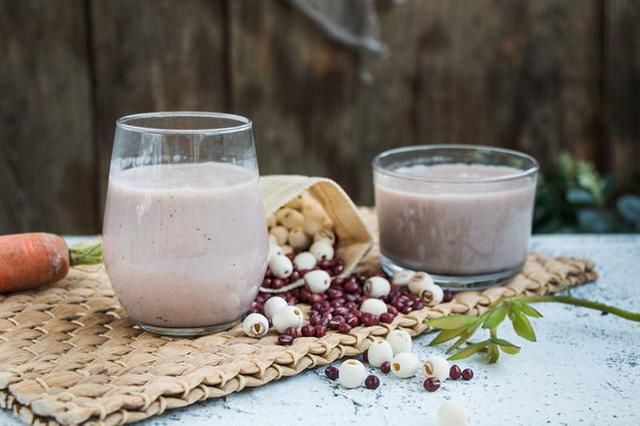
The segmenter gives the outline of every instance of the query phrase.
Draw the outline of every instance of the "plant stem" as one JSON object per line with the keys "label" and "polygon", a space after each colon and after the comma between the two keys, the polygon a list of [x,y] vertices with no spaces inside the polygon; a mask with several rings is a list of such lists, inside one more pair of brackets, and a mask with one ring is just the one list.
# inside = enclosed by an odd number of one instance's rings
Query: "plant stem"
{"label": "plant stem", "polygon": [[568,296],[559,296],[550,295],[546,296],[527,296],[511,298],[507,300],[514,302],[533,303],[560,303],[583,307],[609,313],[631,321],[640,322],[640,313],[635,313],[612,306],[601,303],[575,298]]}
{"label": "plant stem", "polygon": [[88,265],[93,265],[102,263],[103,259],[102,254],[102,243],[91,243],[89,244],[83,244],[69,249],[69,258],[71,266]]}
{"label": "plant stem", "polygon": [[497,327],[492,327],[490,330],[490,337],[494,339],[497,338]]}

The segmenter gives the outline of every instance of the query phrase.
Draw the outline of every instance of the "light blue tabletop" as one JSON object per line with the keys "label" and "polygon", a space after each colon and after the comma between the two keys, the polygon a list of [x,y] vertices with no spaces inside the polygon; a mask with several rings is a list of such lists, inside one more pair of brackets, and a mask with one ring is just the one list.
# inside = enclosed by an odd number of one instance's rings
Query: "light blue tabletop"
{"label": "light blue tabletop", "polygon": [[[545,317],[533,322],[538,338],[538,343],[523,342],[506,324],[499,332],[506,338],[522,344],[522,352],[516,356],[504,356],[496,365],[488,365],[477,357],[460,363],[476,370],[473,381],[446,382],[435,394],[422,390],[422,378],[402,379],[378,374],[382,385],[375,391],[364,389],[346,390],[325,378],[323,367],[255,389],[248,389],[221,399],[207,401],[183,409],[171,411],[142,423],[146,425],[273,425],[301,424],[309,425],[349,424],[421,426],[437,424],[436,411],[445,400],[454,399],[464,404],[472,412],[472,425],[640,425],[640,325],[610,315],[604,316],[597,312],[558,304],[536,305]],[[600,278],[597,283],[586,285],[574,291],[574,296],[600,301],[640,312],[640,235],[616,236],[537,236],[533,238],[531,250],[548,255],[568,255],[589,257],[596,262]],[[427,344],[433,334],[414,339],[414,348],[421,359],[432,353],[443,353],[445,347],[429,348]],[[0,411],[0,425],[20,424],[7,412]]]}

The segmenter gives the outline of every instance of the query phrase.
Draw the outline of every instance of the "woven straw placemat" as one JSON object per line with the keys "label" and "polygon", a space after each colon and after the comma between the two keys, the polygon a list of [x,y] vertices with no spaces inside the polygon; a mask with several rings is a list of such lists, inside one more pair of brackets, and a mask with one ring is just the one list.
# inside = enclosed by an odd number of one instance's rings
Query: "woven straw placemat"
{"label": "woven straw placemat", "polygon": [[[531,255],[522,273],[507,286],[484,291],[458,293],[453,301],[397,317],[393,323],[353,329],[349,335],[330,332],[323,338],[300,337],[290,346],[279,346],[274,331],[260,339],[247,338],[238,326],[230,331],[193,339],[161,337],[139,330],[129,321],[114,295],[103,269],[74,270],[61,282],[36,291],[28,291],[0,296],[0,406],[11,409],[23,422],[35,424],[120,424],[139,420],[206,399],[219,397],[250,387],[262,386],[281,377],[292,376],[310,368],[363,352],[375,338],[384,336],[393,328],[403,328],[414,336],[427,331],[423,320],[453,313],[478,314],[494,301],[503,296],[553,293],[571,285],[581,284],[596,278],[593,263],[585,259],[553,258]],[[364,267],[378,266],[375,250],[360,264]],[[371,225],[376,226],[368,209],[363,214]]]}

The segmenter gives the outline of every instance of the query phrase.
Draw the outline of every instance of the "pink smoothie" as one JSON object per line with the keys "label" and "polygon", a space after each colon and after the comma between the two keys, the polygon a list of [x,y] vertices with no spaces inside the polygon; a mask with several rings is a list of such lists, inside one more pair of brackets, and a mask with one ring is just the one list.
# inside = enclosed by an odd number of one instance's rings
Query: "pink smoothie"
{"label": "pink smoothie", "polygon": [[[387,175],[377,177],[375,185],[376,208],[378,212],[381,253],[398,264],[407,268],[442,275],[468,275],[492,273],[518,267],[524,262],[531,229],[535,190],[535,177],[526,177],[513,180],[496,182],[480,182],[481,179],[503,177],[521,172],[511,167],[457,164],[440,164],[436,165],[417,165],[398,168],[393,171],[415,179],[401,179]],[[427,182],[415,178],[427,179],[447,182]]]}
{"label": "pink smoothie", "polygon": [[257,177],[254,173],[238,166],[222,163],[209,162],[205,163],[152,165],[111,172],[104,222],[104,260],[110,280],[118,297],[131,319],[140,323],[163,327],[201,327],[227,323],[238,319],[249,307],[256,295],[266,269],[268,244],[264,212]]}

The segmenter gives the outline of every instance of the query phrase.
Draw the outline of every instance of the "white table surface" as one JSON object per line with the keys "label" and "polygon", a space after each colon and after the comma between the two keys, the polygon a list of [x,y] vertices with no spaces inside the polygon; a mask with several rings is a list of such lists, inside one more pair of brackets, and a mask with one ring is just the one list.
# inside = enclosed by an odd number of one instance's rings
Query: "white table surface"
{"label": "white table surface", "polygon": [[[471,411],[473,425],[640,425],[640,325],[610,315],[604,316],[597,312],[558,304],[536,305],[545,318],[532,321],[538,337],[538,343],[525,342],[514,334],[509,325],[502,326],[498,334],[522,346],[522,352],[516,356],[503,355],[498,364],[488,365],[478,357],[459,363],[474,368],[475,378],[471,381],[446,382],[435,394],[422,390],[422,378],[402,379],[380,374],[381,386],[375,391],[365,389],[347,390],[324,378],[324,366],[256,389],[250,389],[219,399],[207,401],[182,409],[170,411],[141,423],[148,426],[172,425],[278,425],[299,424],[310,425],[349,424],[421,426],[437,424],[436,410],[446,400],[459,400]],[[571,255],[589,257],[596,262],[600,278],[596,284],[586,285],[574,291],[574,296],[605,302],[640,312],[640,235],[616,236],[535,236],[532,242],[532,251],[552,255]],[[427,335],[414,339],[414,348],[421,359],[432,353],[443,353],[444,347],[430,348],[426,345],[434,335]],[[21,424],[6,411],[0,411],[0,425]]]}

